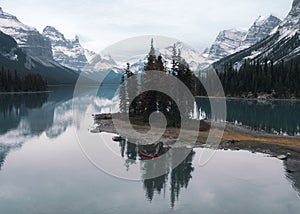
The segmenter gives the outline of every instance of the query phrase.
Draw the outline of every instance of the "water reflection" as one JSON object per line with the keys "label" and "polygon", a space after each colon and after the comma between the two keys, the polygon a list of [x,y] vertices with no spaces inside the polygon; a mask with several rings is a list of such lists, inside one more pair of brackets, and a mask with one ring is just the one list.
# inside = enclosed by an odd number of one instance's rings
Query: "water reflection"
{"label": "water reflection", "polygon": [[299,196],[300,196],[300,160],[290,159],[288,159],[283,162],[286,172],[286,176],[288,180],[292,183],[293,188],[297,191]]}
{"label": "water reflection", "polygon": [[[187,189],[190,181],[192,178],[192,173],[194,170],[193,163],[193,159],[195,155],[194,151],[190,149],[180,148],[172,150],[167,162],[163,162],[168,166],[164,166],[164,168],[169,168],[170,170],[167,174],[151,179],[143,179],[143,185],[145,192],[145,197],[150,201],[154,200],[155,194],[166,196],[166,191],[169,191],[170,199],[170,207],[174,209],[176,201],[179,199],[180,192],[182,188]],[[120,150],[120,154],[125,160],[125,166],[128,171],[130,169],[130,165],[135,164],[140,160],[145,160],[146,158],[139,155],[139,151],[145,151],[145,147],[136,145],[125,141],[119,143]],[[142,168],[141,172],[142,174],[142,178],[150,177],[146,174],[152,173],[157,167],[161,167],[163,166],[158,166],[153,162],[147,161],[142,163]],[[185,149],[188,155],[182,163],[173,169],[172,170],[173,161],[172,157],[175,157],[176,155],[171,153],[181,152]],[[167,189],[169,185],[171,189]],[[146,149],[150,148],[148,145]]]}
{"label": "water reflection", "polygon": [[[195,151],[187,150],[188,156],[180,165],[173,169],[172,151],[163,166],[157,166],[149,162],[141,164],[140,174],[145,178],[157,167],[170,168],[169,173],[153,179],[144,179],[141,184],[116,180],[97,172],[81,154],[76,143],[64,142],[74,133],[71,127],[73,123],[72,105],[73,93],[73,88],[56,88],[52,94],[36,96],[25,95],[19,96],[0,96],[0,155],[1,195],[2,204],[1,210],[12,210],[15,206],[23,211],[25,205],[31,208],[38,206],[42,212],[45,207],[52,211],[53,205],[62,203],[61,207],[74,205],[74,210],[65,213],[81,213],[88,209],[98,211],[102,208],[111,209],[111,201],[116,200],[120,204],[130,204],[129,208],[120,211],[126,212],[133,209],[133,205],[137,205],[137,213],[148,208],[161,213],[169,212],[164,209],[164,202],[177,213],[185,213],[186,209],[196,213],[204,210],[204,213],[220,213],[226,205],[231,203],[231,195],[236,201],[230,210],[239,210],[239,203],[246,206],[252,204],[244,197],[247,191],[254,192],[259,197],[262,190],[271,189],[260,195],[267,198],[272,196],[273,188],[277,191],[282,187],[282,191],[272,199],[260,204],[268,208],[273,206],[274,200],[282,200],[281,207],[289,206],[284,197],[279,194],[291,188],[280,170],[275,170],[270,177],[264,177],[274,166],[270,165],[271,161],[260,171],[255,171],[256,166],[266,163],[264,158],[258,160],[256,156],[248,159],[239,157],[240,152],[232,152],[224,153],[226,157],[219,156],[213,164],[206,168],[199,170]],[[298,104],[282,103],[262,104],[255,102],[241,103],[229,104],[236,108],[235,112],[229,108],[229,116],[235,119],[244,118],[249,121],[255,121],[246,111],[257,112],[258,122],[270,119],[262,113],[270,113],[274,118],[279,117],[282,121],[270,118],[273,127],[285,124],[296,124],[297,112],[292,116],[284,117],[285,112],[295,108],[299,108]],[[141,163],[139,153],[140,147],[126,142],[121,142],[115,145],[119,151],[120,156],[124,158],[124,166],[127,171],[134,165]],[[111,90],[108,97],[103,97],[96,100],[97,112],[105,112],[110,111],[115,91]],[[39,200],[38,205],[24,200],[17,191],[16,196],[7,199],[5,193],[4,186],[8,193],[28,187],[27,193],[24,189],[24,197],[30,197],[34,200]],[[285,175],[292,183],[296,191],[300,194],[300,172],[289,172]],[[218,211],[210,212],[206,210],[207,203],[200,200],[205,193],[214,195],[213,204],[219,202],[219,206],[211,206]],[[8,156],[13,150],[27,150],[22,154],[14,154],[12,160]],[[39,157],[43,156],[47,157],[40,165],[35,163],[34,156]],[[209,108],[204,99],[201,103],[201,109],[208,112]],[[286,200],[294,199],[295,191],[289,191],[289,196]],[[80,99],[90,99],[88,89]],[[92,202],[99,197],[92,208],[84,205]],[[281,185],[272,186],[271,177]],[[37,139],[38,147],[34,142],[28,147],[32,139]],[[42,178],[35,176],[41,172],[46,173]],[[43,139],[47,139],[48,145],[43,145]],[[252,165],[254,173],[248,172]],[[38,213],[29,209],[27,213]],[[49,179],[48,183],[45,187],[45,180]],[[228,172],[226,166],[233,170]],[[71,134],[62,137],[63,133]],[[283,185],[282,180],[286,182],[287,186]],[[71,159],[66,162],[66,156]],[[128,194],[131,190],[135,194]],[[156,200],[163,196],[163,200]],[[280,167],[280,162],[275,168]],[[5,160],[9,160],[4,166]],[[24,161],[24,165],[18,164]],[[50,194],[42,194],[46,191]],[[104,195],[104,191],[110,194]],[[284,111],[279,110],[282,106]],[[47,150],[56,151],[51,153]],[[147,202],[152,200],[152,204]],[[234,167],[230,166],[230,162]]]}
{"label": "water reflection", "polygon": [[[261,130],[265,131],[269,133],[281,134],[296,135],[300,135],[300,124],[299,120],[300,116],[300,102],[296,101],[262,101],[254,100],[232,99],[227,99],[227,121],[240,124],[246,125],[255,130]],[[208,98],[199,98],[195,101],[197,101],[198,111],[205,115],[207,119],[217,119],[219,117],[217,115],[213,118],[210,112],[210,104]]]}
{"label": "water reflection", "polygon": [[289,180],[291,181],[294,188],[298,193],[299,197],[300,197],[300,172],[295,172],[293,173],[287,172],[287,175],[286,175]]}
{"label": "water reflection", "polygon": [[[72,87],[52,87],[49,93],[18,94],[0,95],[0,167],[4,162],[7,155],[10,151],[17,148],[21,148],[24,143],[28,142],[32,139],[40,137],[44,132],[48,139],[55,139],[67,131],[68,127],[73,126],[73,122],[72,99],[91,99],[92,95],[88,93],[92,90],[89,87],[82,91],[82,97],[78,98],[73,98],[74,88]],[[99,98],[101,107],[101,99],[111,99],[116,90],[116,88],[109,87],[104,90],[108,92],[105,97],[103,93]]]}
{"label": "water reflection", "polygon": [[48,93],[40,93],[42,94],[20,95],[1,95],[0,98],[0,126],[1,124],[0,134],[4,134],[8,131],[12,129],[15,129],[19,124],[22,118],[23,118],[29,115],[30,111],[34,109],[40,109],[47,100],[48,98]]}

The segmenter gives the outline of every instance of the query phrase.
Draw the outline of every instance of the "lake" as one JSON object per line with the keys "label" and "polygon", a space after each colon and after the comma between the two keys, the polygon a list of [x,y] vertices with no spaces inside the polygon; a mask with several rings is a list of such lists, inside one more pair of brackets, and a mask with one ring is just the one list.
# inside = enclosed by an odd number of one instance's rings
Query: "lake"
{"label": "lake", "polygon": [[[199,158],[204,149],[189,149],[186,159],[176,168],[172,168],[172,156],[167,164],[170,169],[168,173],[159,177],[151,179],[142,179],[146,172],[152,170],[151,166],[144,165],[141,169],[141,163],[134,146],[129,143],[118,143],[111,140],[112,135],[103,133],[96,136],[83,126],[77,116],[84,115],[89,118],[88,123],[93,127],[91,112],[100,113],[117,111],[118,105],[114,86],[105,86],[98,94],[97,99],[93,99],[93,93],[87,88],[74,98],[72,88],[52,88],[53,92],[48,94],[14,95],[0,95],[0,213],[10,214],[21,213],[39,214],[62,213],[70,214],[83,213],[91,214],[104,213],[237,213],[299,213],[300,207],[300,173],[287,173],[284,162],[264,154],[255,154],[245,151],[218,151],[212,159],[204,166],[199,166]],[[256,101],[230,100],[228,104],[228,121],[244,124],[253,128],[273,132],[296,135],[299,131],[299,102],[278,101],[263,103]],[[81,131],[90,136],[106,139],[106,144],[111,150],[111,156],[119,157],[120,163],[117,169],[123,173],[131,173],[140,178],[140,181],[131,181],[112,176],[94,166],[83,151],[76,135],[77,127],[84,127]],[[203,116],[210,118],[208,99],[197,99],[198,108],[197,112]],[[93,106],[87,110],[80,106],[74,117],[73,104],[75,99],[81,103],[95,102]],[[107,167],[114,168],[114,162],[104,162]],[[99,152],[99,156],[109,155]]]}

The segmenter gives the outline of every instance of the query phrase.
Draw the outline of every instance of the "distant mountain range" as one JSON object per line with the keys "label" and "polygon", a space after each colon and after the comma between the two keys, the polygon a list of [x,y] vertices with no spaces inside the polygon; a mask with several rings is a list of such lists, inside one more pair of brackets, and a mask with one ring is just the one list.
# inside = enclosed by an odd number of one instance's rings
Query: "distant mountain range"
{"label": "distant mountain range", "polygon": [[[50,41],[50,46],[52,47],[53,57],[56,61],[63,65],[72,69],[78,70],[82,70],[88,63],[88,60],[86,55],[86,51],[81,45],[79,42],[79,37],[77,36],[72,40],[66,39],[65,36],[53,27],[49,26],[47,26],[43,31],[42,35]],[[95,55],[95,52],[90,54]]]}
{"label": "distant mountain range", "polygon": [[72,70],[66,68],[60,65],[56,62],[47,61],[47,65],[40,60],[30,56],[23,49],[19,47],[15,40],[11,37],[1,32],[0,33],[0,45],[1,43],[0,52],[0,65],[6,70],[8,69],[14,73],[15,69],[20,76],[25,76],[26,73],[31,72],[35,73],[39,73],[47,80],[49,85],[68,84],[73,84],[77,81],[78,73],[76,73]]}
{"label": "distant mountain range", "polygon": [[298,59],[299,61],[300,55],[300,0],[294,0],[291,10],[285,19],[280,23],[278,27],[273,30],[266,38],[253,45],[248,48],[226,57],[214,63],[213,65],[217,70],[222,72],[224,68],[228,63],[232,63],[237,69],[241,66],[245,60],[265,62],[263,61],[272,61],[276,64],[283,61],[286,63],[290,62],[292,60]]}
{"label": "distant mountain range", "polygon": [[[131,69],[136,72],[143,70],[146,59],[146,55],[133,57],[123,62],[118,62],[109,55],[99,54],[84,48],[81,44],[78,35],[73,39],[67,39],[63,34],[53,27],[48,26],[44,29],[42,34],[35,29],[22,23],[14,16],[4,12],[0,7],[0,31],[2,32],[0,36],[0,63],[12,70],[39,72],[48,80],[49,84],[75,84],[80,72],[88,78],[96,80],[100,80],[106,76],[109,83],[116,83],[120,78],[122,71],[128,61],[131,65]],[[297,32],[299,32],[299,0],[294,0],[293,7],[288,16],[282,21],[278,18],[272,15],[266,18],[259,17],[247,31],[233,29],[221,31],[210,48],[206,49],[204,53],[200,53],[192,48],[180,42],[175,43],[176,48],[181,50],[181,55],[196,74],[213,63],[215,68],[222,71],[222,67],[231,60],[236,66],[240,66],[244,59],[258,59],[289,60],[300,54],[299,53]],[[165,67],[170,68],[171,66],[173,45],[162,49],[157,49],[157,54],[161,54],[165,60]]]}
{"label": "distant mountain range", "polygon": [[205,51],[207,58],[214,60],[218,60],[242,50],[247,48],[266,38],[272,31],[275,28],[281,23],[280,19],[272,15],[271,14],[268,18],[264,18],[260,16],[249,29],[248,31],[239,30],[233,29],[221,31],[216,40],[211,47]]}
{"label": "distant mountain range", "polygon": [[[2,67],[11,71],[17,71],[22,76],[29,72],[38,73],[42,75],[47,81],[49,85],[71,84],[75,84],[78,78],[79,74],[73,70],[63,66],[53,59],[51,42],[37,31],[36,29],[23,24],[14,16],[4,12],[0,7],[0,64]],[[88,82],[90,80],[84,79]]]}
{"label": "distant mountain range", "polygon": [[10,14],[5,12],[0,7],[0,31],[14,38],[19,46],[21,48],[32,57],[44,61],[49,61],[53,60],[51,45],[50,41],[42,35],[34,28],[26,25],[22,23],[14,16]]}

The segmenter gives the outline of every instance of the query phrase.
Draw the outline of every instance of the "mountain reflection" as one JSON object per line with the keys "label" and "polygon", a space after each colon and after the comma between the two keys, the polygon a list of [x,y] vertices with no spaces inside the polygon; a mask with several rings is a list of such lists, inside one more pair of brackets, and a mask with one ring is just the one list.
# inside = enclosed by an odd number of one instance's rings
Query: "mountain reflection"
{"label": "mountain reflection", "polygon": [[0,145],[0,170],[2,169],[2,165],[4,164],[5,159],[8,154],[10,150],[10,149],[9,147],[4,145]]}
{"label": "mountain reflection", "polygon": [[22,118],[27,117],[31,110],[36,109],[40,109],[47,100],[48,98],[48,93],[42,93],[40,94],[33,94],[27,95],[29,94],[7,95],[1,95],[0,98],[0,126],[1,124],[0,134],[4,134],[5,133],[9,130],[14,129],[18,126]]}
{"label": "mountain reflection", "polygon": [[[158,167],[167,169],[171,170],[167,173],[158,177],[150,179],[144,179],[143,184],[145,191],[145,197],[151,202],[156,194],[160,195],[162,192],[164,197],[166,197],[166,193],[169,184],[170,188],[169,190],[170,196],[170,204],[171,208],[174,208],[176,202],[179,198],[180,192],[182,188],[188,188],[189,183],[192,178],[192,173],[194,170],[193,164],[192,164],[195,153],[193,150],[188,149],[184,148],[180,148],[180,149],[172,151],[170,157],[168,161],[164,162],[165,166],[156,166],[155,163],[148,161],[143,163],[142,168],[142,177],[147,177]],[[125,161],[125,166],[129,171],[130,165],[136,164],[138,159],[144,159],[139,156],[138,152],[141,148],[135,144],[123,141],[119,143],[121,156],[127,159]],[[172,165],[176,163],[172,158],[172,153],[177,152],[182,152],[183,149],[186,154],[188,154],[184,161],[181,162],[178,166],[173,169]]]}
{"label": "mountain reflection", "polygon": [[[29,141],[35,137],[40,137],[44,132],[49,139],[56,138],[63,134],[73,123],[73,100],[76,99],[92,101],[96,98],[96,103],[98,102],[97,110],[101,110],[102,104],[108,102],[105,100],[111,100],[116,91],[116,87],[111,87],[101,88],[106,91],[107,96],[102,95],[95,98],[94,94],[94,90],[88,87],[83,89],[79,95],[80,97],[74,97],[74,87],[64,87],[49,87],[50,93],[17,94],[1,94],[0,97],[0,171],[6,157],[10,151],[16,148],[21,148],[24,143]],[[106,102],[102,102],[104,99]]]}

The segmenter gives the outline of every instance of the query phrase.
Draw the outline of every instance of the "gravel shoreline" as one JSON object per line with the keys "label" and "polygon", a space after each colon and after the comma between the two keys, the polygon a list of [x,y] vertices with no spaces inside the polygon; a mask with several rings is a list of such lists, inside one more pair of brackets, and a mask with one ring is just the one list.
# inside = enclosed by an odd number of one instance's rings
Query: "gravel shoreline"
{"label": "gravel shoreline", "polygon": [[[230,150],[237,151],[242,150],[249,151],[253,153],[261,153],[266,154],[272,157],[276,157],[284,162],[287,172],[294,173],[300,172],[300,138],[291,136],[279,136],[253,130],[243,126],[237,126],[230,123],[226,123],[226,126],[222,140],[217,149],[220,150]],[[100,114],[98,115],[93,115],[96,127],[96,128],[90,131],[93,133],[99,133],[103,132],[115,134],[119,134],[116,130],[113,123],[111,114]],[[190,144],[188,141],[176,143],[176,146],[199,148],[213,148],[212,146],[206,145],[206,141],[209,131],[209,127],[208,130],[203,130],[196,133],[189,132],[186,136],[188,139],[188,135],[199,135],[196,144]],[[164,143],[167,146],[173,147],[177,137],[179,130],[174,128],[165,132],[167,132],[159,141]],[[134,126],[137,131],[146,132],[148,127],[142,125]],[[205,121],[204,124],[209,124],[209,121]],[[129,132],[131,127],[128,127],[128,134]],[[122,136],[123,138],[127,138],[127,136]]]}

